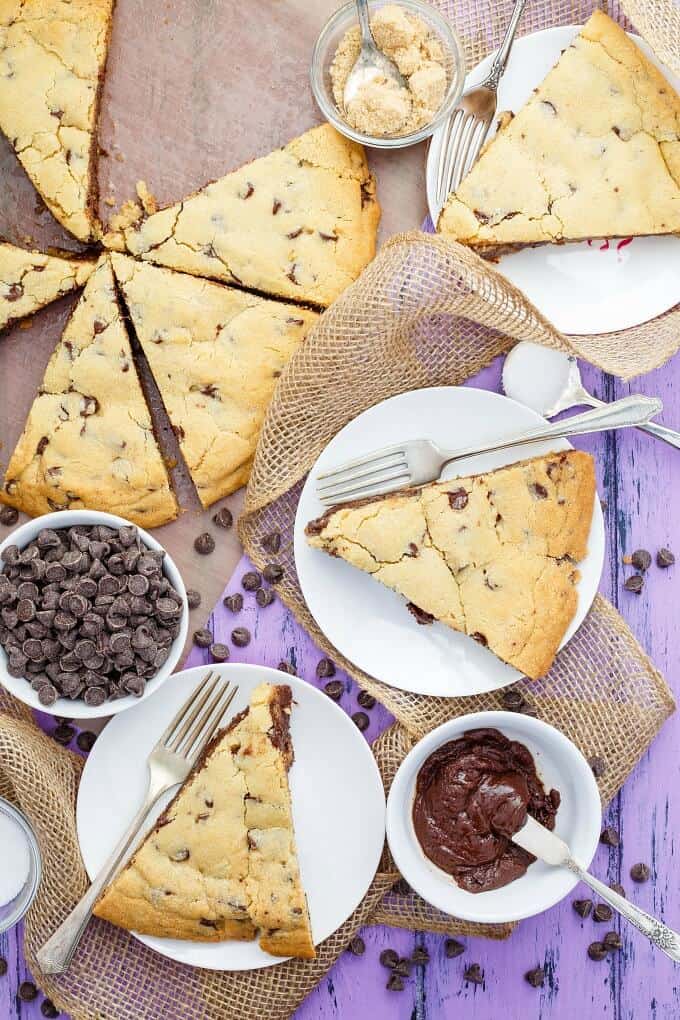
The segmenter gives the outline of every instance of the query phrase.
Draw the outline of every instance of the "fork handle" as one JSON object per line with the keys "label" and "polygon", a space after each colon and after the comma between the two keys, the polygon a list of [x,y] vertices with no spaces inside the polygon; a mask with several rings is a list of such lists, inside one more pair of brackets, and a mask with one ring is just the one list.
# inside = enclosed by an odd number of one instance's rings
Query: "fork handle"
{"label": "fork handle", "polygon": [[505,69],[514,40],[519,21],[524,11],[526,0],[517,0],[514,10],[502,41],[487,77],[484,81],[483,85],[494,90],[498,88],[499,80]]}
{"label": "fork handle", "polygon": [[495,442],[485,446],[477,446],[464,449],[441,451],[444,461],[442,466],[467,457],[506,449],[520,444],[599,432],[611,429],[636,426],[646,423],[651,418],[662,411],[663,405],[659,399],[636,395],[623,398],[597,409],[573,416],[563,421],[548,425],[535,427],[504,441]]}
{"label": "fork handle", "polygon": [[586,871],[570,858],[565,863],[567,868],[598,894],[599,897],[631,923],[657,947],[676,963],[680,962],[680,935],[661,922],[618,894]]}
{"label": "fork handle", "polygon": [[172,784],[165,783],[150,786],[144,802],[105,864],[86,892],[67,917],[35,955],[40,968],[44,974],[61,974],[67,969],[92,914],[94,907],[102,892],[115,875],[122,862],[128,853],[151,809],[158,799]]}

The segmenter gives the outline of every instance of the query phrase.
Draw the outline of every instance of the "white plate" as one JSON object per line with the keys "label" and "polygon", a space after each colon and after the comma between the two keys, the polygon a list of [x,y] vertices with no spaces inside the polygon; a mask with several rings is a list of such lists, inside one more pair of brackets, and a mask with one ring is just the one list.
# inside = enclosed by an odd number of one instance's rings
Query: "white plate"
{"label": "white plate", "polygon": [[[309,608],[322,631],[341,653],[362,670],[391,686],[416,693],[451,697],[478,694],[513,684],[522,675],[472,639],[439,623],[422,628],[405,609],[405,599],[349,564],[307,545],[304,533],[305,524],[325,512],[314,491],[316,474],[341,462],[403,439],[426,437],[445,446],[464,447],[512,435],[545,420],[531,410],[501,395],[472,388],[440,387],[407,392],[371,408],[351,422],[334,437],[313,466],[300,497],[295,524],[295,560],[301,588]],[[578,609],[561,645],[569,640],[583,620],[597,591],[604,560],[604,527],[600,503],[596,497],[586,559],[579,565]],[[542,453],[571,448],[565,440],[523,446],[462,461],[444,471],[445,478],[486,471]]]}
{"label": "white plate", "polygon": [[[370,748],[349,717],[322,692],[296,678],[265,667],[243,664],[212,666],[239,686],[239,693],[230,707],[230,716],[248,705],[250,693],[261,681],[290,684],[294,700],[291,722],[295,759],[290,774],[295,831],[302,879],[307,895],[315,944],[326,938],[348,918],[363,897],[377,869],[384,842],[385,797],[382,782]],[[77,808],[77,828],[84,864],[91,879],[100,870],[145,794],[146,758],[159,734],[206,672],[203,665],[170,677],[160,695],[151,698],[135,711],[115,718],[103,731],[88,758],[79,789]],[[282,961],[262,951],[257,942],[228,941],[211,944],[136,935],[145,945],[181,963],[216,970],[248,970],[268,966]]]}
{"label": "white plate", "polygon": [[600,796],[592,771],[580,751],[567,737],[551,726],[537,719],[507,712],[483,712],[460,717],[435,729],[416,745],[401,764],[390,790],[387,812],[387,832],[390,849],[400,872],[409,884],[427,901],[450,915],[479,923],[506,923],[541,913],[568,895],[577,883],[577,878],[565,869],[555,868],[538,861],[530,865],[525,875],[500,889],[474,894],[460,888],[450,876],[427,859],[420,848],[412,823],[412,806],[417,775],[425,759],[438,747],[473,728],[497,728],[510,739],[522,742],[533,755],[537,770],[547,790],[554,788],[561,793],[561,803],[556,816],[555,833],[567,842],[578,862],[588,869],[598,844],[601,822]]}
{"label": "white plate", "polygon": [[[631,327],[654,318],[675,305],[680,299],[680,238],[676,236],[636,238],[621,247],[617,240],[584,242],[528,248],[502,257],[498,267],[504,276],[521,289],[529,299],[558,329],[568,334],[606,333]],[[516,112],[523,106],[579,30],[581,26],[567,26],[544,30],[518,39],[514,44],[508,66],[499,86],[498,109]],[[427,194],[430,213],[435,224],[439,213],[435,195],[437,170],[443,127],[432,136],[427,165]],[[636,44],[663,73],[676,90],[680,90],[680,80],[658,61],[648,45],[637,36],[631,35]],[[480,83],[489,71],[494,54],[489,54],[466,78],[466,88]]]}

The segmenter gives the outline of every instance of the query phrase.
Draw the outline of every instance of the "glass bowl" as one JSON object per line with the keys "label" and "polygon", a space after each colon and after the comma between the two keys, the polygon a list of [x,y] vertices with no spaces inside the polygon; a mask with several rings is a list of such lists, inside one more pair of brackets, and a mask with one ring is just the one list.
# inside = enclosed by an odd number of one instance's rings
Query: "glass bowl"
{"label": "glass bowl", "polygon": [[353,129],[342,116],[335,103],[330,76],[330,68],[337,48],[346,31],[358,24],[355,4],[353,0],[337,10],[328,21],[319,36],[313,52],[310,77],[313,94],[324,116],[343,135],[366,146],[388,149],[395,149],[409,146],[428,138],[445,119],[457,103],[462,93],[466,73],[462,47],[450,24],[425,0],[372,0],[369,4],[371,15],[389,3],[403,7],[407,12],[420,18],[440,41],[444,52],[448,87],[442,103],[433,119],[427,124],[415,131],[405,135],[386,137],[367,135]]}
{"label": "glass bowl", "polygon": [[[28,856],[28,874],[20,890],[6,903],[0,905],[0,933],[7,931],[19,922],[24,916],[33,902],[40,883],[42,868],[39,847],[33,831],[23,814],[9,802],[0,797],[0,820],[4,825],[9,824],[16,829],[20,840],[22,835],[26,844]],[[10,863],[4,856],[7,852],[7,847],[3,845],[3,874],[8,872]]]}

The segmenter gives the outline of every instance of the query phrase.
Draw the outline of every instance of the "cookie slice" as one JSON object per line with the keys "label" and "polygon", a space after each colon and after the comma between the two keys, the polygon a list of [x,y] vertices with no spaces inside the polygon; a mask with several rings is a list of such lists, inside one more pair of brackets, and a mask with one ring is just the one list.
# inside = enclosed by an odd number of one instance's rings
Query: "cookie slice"
{"label": "cookie slice", "polygon": [[0,331],[16,321],[35,312],[75,289],[84,286],[94,267],[94,261],[90,260],[51,256],[35,251],[29,251],[0,241]]}
{"label": "cookie slice", "polygon": [[134,256],[182,271],[258,290],[279,297],[326,307],[359,275],[374,255],[380,210],[375,195],[375,182],[370,174],[362,147],[344,138],[328,125],[312,129],[281,148],[225,176],[177,204],[147,216],[140,210],[139,221],[122,229],[120,236],[107,238],[110,245],[124,246]]}
{"label": "cookie slice", "polygon": [[680,98],[670,84],[619,26],[600,10],[594,13],[523,108],[494,138],[441,212],[438,231],[491,256],[521,245],[608,237],[669,234],[680,231]]}
{"label": "cookie slice", "polygon": [[202,504],[206,507],[247,482],[264,415],[281,372],[319,316],[313,311],[255,296],[239,290],[112,253],[113,267],[135,330],[157,384]]}
{"label": "cookie slice", "polygon": [[99,900],[93,913],[117,925],[146,934],[213,942],[230,938],[253,939],[259,930],[261,947],[274,955],[314,958],[315,951],[296,853],[287,773],[294,757],[289,728],[291,688],[263,683],[253,691],[249,707],[212,741],[181,789],[135,854]]}
{"label": "cookie slice", "polygon": [[405,597],[410,611],[420,625],[438,621],[473,638],[530,678],[539,679],[550,667],[577,607],[577,563],[585,557],[595,494],[593,458],[577,450],[534,458],[478,476],[455,479],[340,506],[306,525],[308,544],[347,561]]}
{"label": "cookie slice", "polygon": [[107,54],[114,0],[0,0],[0,128],[10,141],[18,158],[55,218],[74,236],[85,242],[94,240],[98,234],[96,162],[99,99]]}
{"label": "cookie slice", "polygon": [[7,467],[0,500],[33,516],[55,510],[89,508],[117,513],[147,528],[174,520],[178,511],[133,361],[129,341],[116,298],[115,286],[109,256],[103,256],[98,262],[52,356],[21,437]]}

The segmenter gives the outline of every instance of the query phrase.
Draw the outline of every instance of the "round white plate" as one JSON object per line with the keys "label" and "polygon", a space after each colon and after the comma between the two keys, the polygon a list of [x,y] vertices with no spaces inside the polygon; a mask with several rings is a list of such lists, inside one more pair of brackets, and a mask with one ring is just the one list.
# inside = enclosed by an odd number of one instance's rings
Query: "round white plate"
{"label": "round white plate", "polygon": [[[512,435],[546,420],[531,410],[503,396],[488,391],[465,387],[440,387],[407,392],[371,408],[343,428],[326,447],[309,474],[298,505],[294,541],[296,567],[304,597],[318,625],[335,647],[360,669],[391,686],[416,693],[449,697],[478,694],[513,684],[522,675],[472,639],[439,623],[423,627],[407,612],[405,599],[353,566],[308,545],[304,533],[305,524],[325,512],[314,491],[317,473],[400,439],[429,438],[444,446],[465,447]],[[566,643],[583,621],[597,590],[604,560],[604,527],[600,502],[596,497],[586,559],[579,566],[578,609],[561,645]],[[446,469],[443,478],[483,472],[542,453],[571,448],[565,440],[532,444],[468,459]]]}
{"label": "round white plate", "polygon": [[[634,326],[660,315],[680,301],[680,238],[676,236],[634,238],[630,243],[622,243],[625,239],[603,240],[527,248],[502,257],[498,267],[558,329],[568,334],[580,335],[611,332]],[[543,30],[516,40],[498,92],[498,111],[510,110],[517,113],[581,28],[574,25]],[[431,217],[436,224],[439,212],[435,196],[436,178],[443,128],[439,128],[432,138],[427,161],[427,196]],[[648,45],[637,36],[631,35],[636,44],[663,73],[676,90],[680,90],[680,80],[658,61]],[[490,54],[467,75],[466,89],[481,82],[490,69],[494,54]]]}
{"label": "round white plate", "polygon": [[598,789],[590,767],[577,747],[555,728],[537,719],[510,712],[483,712],[460,717],[435,729],[416,745],[401,764],[390,790],[387,812],[387,832],[390,849],[400,872],[409,884],[427,901],[450,915],[479,923],[506,923],[541,913],[568,895],[579,880],[569,871],[537,861],[530,865],[525,875],[501,888],[481,893],[471,893],[459,887],[451,877],[426,858],[417,840],[412,822],[412,807],[417,775],[426,758],[439,746],[474,728],[496,728],[509,738],[523,743],[532,754],[538,773],[546,789],[556,788],[562,795],[554,832],[569,845],[576,860],[588,869],[598,844],[601,825],[601,807]]}
{"label": "round white plate", "polygon": [[[322,692],[298,679],[269,668],[245,664],[211,666],[240,687],[229,711],[229,717],[247,706],[251,692],[261,681],[290,684],[293,692],[291,727],[295,758],[290,774],[296,840],[303,884],[306,892],[315,944],[324,940],[347,919],[362,899],[375,874],[383,847],[385,828],[385,798],[381,779],[369,746],[349,717]],[[84,864],[91,879],[101,868],[143,798],[146,787],[146,759],[155,741],[191,691],[207,673],[203,665],[171,676],[158,696],[151,697],[134,712],[113,718],[99,737],[87,761],[78,794],[77,827]],[[259,948],[258,942],[203,943],[136,935],[145,945],[181,963],[216,970],[250,970],[282,962]],[[169,793],[160,804],[164,807],[172,797]]]}

